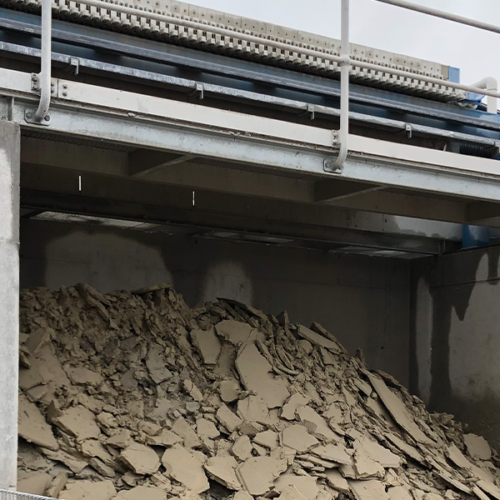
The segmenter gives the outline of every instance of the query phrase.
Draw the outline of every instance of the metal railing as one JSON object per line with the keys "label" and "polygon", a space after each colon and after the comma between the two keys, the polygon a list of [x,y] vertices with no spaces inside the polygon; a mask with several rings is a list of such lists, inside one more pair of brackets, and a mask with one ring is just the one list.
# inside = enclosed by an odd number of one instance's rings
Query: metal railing
{"label": "metal railing", "polygon": [[0,500],[55,500],[55,499],[48,497],[30,494],[17,492],[8,490],[0,489]]}
{"label": "metal railing", "polygon": [[[160,22],[179,24],[197,30],[209,31],[224,36],[228,36],[252,43],[264,43],[270,47],[288,51],[293,50],[295,53],[338,63],[341,68],[341,87],[340,128],[337,135],[337,144],[339,148],[339,154],[335,161],[325,162],[325,170],[336,172],[340,172],[348,152],[349,122],[349,76],[351,65],[349,50],[349,0],[342,0],[342,17],[341,52],[340,56],[273,40],[264,37],[190,20],[117,4],[102,0],[78,0],[78,3],[99,9],[103,9],[130,16],[137,16]],[[485,78],[473,85],[466,85],[425,75],[421,75],[387,66],[356,60],[356,66],[377,72],[382,71],[399,77],[412,79],[488,96],[488,112],[497,112],[497,100],[500,96],[496,80],[492,78]],[[52,7],[51,0],[42,0],[42,69],[39,79],[40,83],[41,99],[35,115],[35,123],[50,119],[47,114],[50,105],[51,87],[51,23]],[[491,32],[500,33],[500,27],[410,3],[403,0],[376,0],[380,2],[438,17]]]}

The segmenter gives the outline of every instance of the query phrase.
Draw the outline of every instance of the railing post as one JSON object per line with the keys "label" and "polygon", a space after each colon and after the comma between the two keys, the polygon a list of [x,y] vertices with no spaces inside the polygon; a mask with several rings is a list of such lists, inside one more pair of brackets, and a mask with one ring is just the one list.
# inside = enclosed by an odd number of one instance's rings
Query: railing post
{"label": "railing post", "polygon": [[38,107],[34,116],[34,120],[39,123],[49,119],[47,114],[50,106],[51,94],[51,45],[52,23],[52,7],[51,0],[42,0],[41,40],[41,72],[38,78],[38,83],[41,95]]}
{"label": "railing post", "polygon": [[341,113],[340,118],[340,127],[338,140],[340,145],[339,155],[335,162],[335,170],[341,170],[344,163],[347,157],[348,149],[349,127],[349,80],[350,66],[349,29],[349,0],[342,0],[341,27],[341,90],[340,109]]}

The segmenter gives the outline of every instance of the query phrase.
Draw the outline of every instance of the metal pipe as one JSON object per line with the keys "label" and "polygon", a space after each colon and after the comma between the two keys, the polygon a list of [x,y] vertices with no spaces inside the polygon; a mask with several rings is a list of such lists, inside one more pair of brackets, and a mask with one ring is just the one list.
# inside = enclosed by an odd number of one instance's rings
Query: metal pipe
{"label": "metal pipe", "polygon": [[500,33],[500,27],[454,14],[428,7],[414,4],[404,0],[375,0],[379,2],[396,6],[447,20],[470,26],[495,33]]}
{"label": "metal pipe", "polygon": [[[476,86],[474,87],[483,88],[489,90],[498,91],[498,83],[496,79],[492,77],[486,77],[472,85]],[[497,97],[488,96],[487,103],[487,109],[488,113],[497,114]]]}
{"label": "metal pipe", "polygon": [[[172,23],[199,30],[207,31],[240,40],[244,40],[253,43],[262,44],[300,54],[331,61],[341,63],[342,59],[341,57],[319,51],[267,39],[267,38],[238,32],[224,28],[178,18],[138,9],[110,3],[102,0],[78,0],[79,4],[91,6],[101,9],[111,10],[128,15],[136,16],[167,23]],[[416,80],[423,81],[434,84],[500,98],[500,93],[489,90],[480,89],[476,87],[461,84],[450,81],[397,69],[356,60],[354,64],[358,67],[369,69],[379,72],[383,72]]]}
{"label": "metal pipe", "polygon": [[348,151],[349,127],[349,83],[350,61],[349,34],[349,0],[342,0],[341,25],[341,87],[340,110],[340,127],[338,140],[340,144],[339,154],[335,162],[335,167],[340,170],[347,157]]}
{"label": "metal pipe", "polygon": [[52,23],[52,7],[51,0],[42,0],[41,54],[41,72],[39,75],[39,83],[41,95],[38,107],[34,116],[35,121],[42,122],[46,117],[49,109],[51,97],[51,64],[52,60],[51,53]]}

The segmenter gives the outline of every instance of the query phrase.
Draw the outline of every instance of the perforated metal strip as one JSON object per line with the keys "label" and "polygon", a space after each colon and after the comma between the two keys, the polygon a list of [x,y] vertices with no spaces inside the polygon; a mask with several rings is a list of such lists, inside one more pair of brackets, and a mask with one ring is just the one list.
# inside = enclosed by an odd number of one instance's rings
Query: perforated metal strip
{"label": "perforated metal strip", "polygon": [[[53,0],[55,15],[108,29],[144,36],[171,43],[187,45],[204,50],[252,60],[268,64],[283,66],[298,71],[310,72],[335,78],[341,72],[338,63],[321,58],[322,53],[340,55],[340,41],[280,26],[235,16],[173,0],[133,0],[127,3],[110,1],[110,9],[91,7],[69,0]],[[352,68],[351,75],[353,81],[390,90],[424,96],[438,100],[451,101],[464,98],[464,93],[446,86],[450,67],[441,64],[375,49],[351,43]],[[0,5],[8,3],[19,9],[37,9],[41,0],[0,0]],[[176,22],[168,23],[151,20],[141,16],[140,9],[178,18]],[[415,79],[395,76],[383,70],[383,66],[415,73]],[[138,9],[138,16],[118,13],[112,9],[114,3]],[[356,66],[355,60],[381,64],[381,71],[368,70]],[[238,32],[263,37],[263,43],[252,43],[238,38]],[[210,31],[211,25],[234,31],[234,36],[224,36]],[[430,76],[444,80],[442,85],[420,81],[419,75]],[[318,58],[301,54],[293,49],[301,47],[317,51]],[[206,29],[195,29],[182,25],[185,20],[206,24]],[[290,44],[290,50],[272,47],[273,41]]]}

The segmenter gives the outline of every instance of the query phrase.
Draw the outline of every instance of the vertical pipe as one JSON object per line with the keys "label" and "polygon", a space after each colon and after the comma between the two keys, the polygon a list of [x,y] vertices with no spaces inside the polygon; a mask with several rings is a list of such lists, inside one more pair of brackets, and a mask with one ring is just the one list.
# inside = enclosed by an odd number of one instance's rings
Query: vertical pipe
{"label": "vertical pipe", "polygon": [[20,176],[20,126],[16,123],[3,120],[0,123],[0,284],[0,489],[15,490],[17,485],[18,401],[19,379],[19,208]]}
{"label": "vertical pipe", "polygon": [[39,78],[41,93],[40,101],[34,117],[36,121],[40,122],[45,119],[46,116],[49,109],[51,97],[51,41],[52,19],[52,9],[51,0],[42,0],[42,16],[41,27],[42,31],[41,38],[41,73],[39,74]]}
{"label": "vertical pipe", "polygon": [[340,170],[347,157],[348,149],[349,125],[349,81],[350,63],[349,36],[349,0],[342,0],[341,31],[341,91],[340,108],[341,112],[340,121],[339,139],[340,145],[339,155],[335,162],[335,167]]}

